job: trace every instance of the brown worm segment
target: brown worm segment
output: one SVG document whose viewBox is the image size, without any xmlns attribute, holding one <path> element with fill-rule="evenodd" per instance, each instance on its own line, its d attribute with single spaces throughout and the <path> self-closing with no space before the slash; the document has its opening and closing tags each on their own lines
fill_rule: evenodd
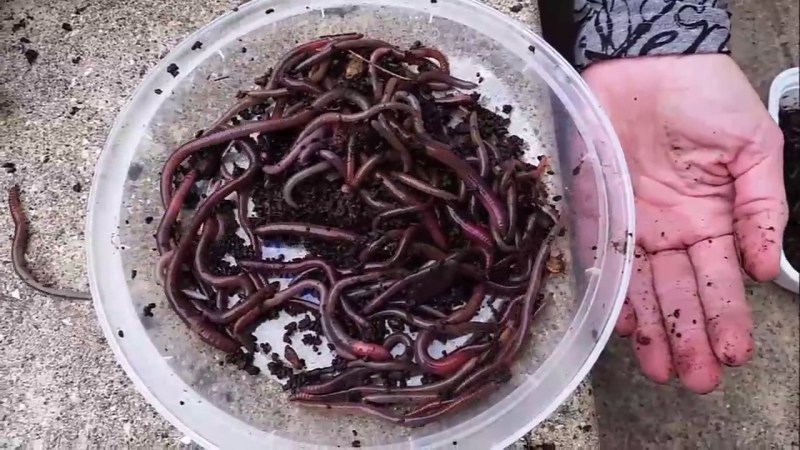
<svg viewBox="0 0 800 450">
<path fill-rule="evenodd" d="M 12 264 L 14 270 L 17 276 L 26 284 L 30 287 L 44 294 L 64 299 L 81 300 L 92 300 L 91 294 L 67 289 L 60 289 L 46 286 L 42 283 L 38 281 L 30 271 L 25 260 L 25 254 L 29 238 L 29 231 L 27 222 L 22 207 L 19 187 L 15 185 L 8 190 L 8 199 L 9 209 L 14 225 L 14 234 L 11 248 Z"/>
<path fill-rule="evenodd" d="M 252 183 L 259 170 L 258 163 L 258 157 L 253 148 L 246 144 L 242 146 L 249 159 L 249 166 L 240 177 L 225 184 L 212 194 L 200 205 L 182 239 L 176 248 L 167 270 L 164 289 L 170 306 L 175 310 L 181 320 L 185 322 L 206 343 L 227 353 L 236 353 L 239 349 L 239 343 L 228 336 L 212 325 L 180 290 L 178 286 L 180 270 L 192 248 L 192 237 L 196 236 L 200 228 L 212 214 L 214 206 L 232 193 Z"/>
<path fill-rule="evenodd" d="M 195 181 L 197 173 L 194 170 L 185 175 L 174 196 L 166 209 L 158 226 L 156 238 L 157 246 L 159 254 L 163 255 L 171 251 L 172 243 L 173 228 L 176 222 L 182 206 L 186 197 Z"/>
</svg>

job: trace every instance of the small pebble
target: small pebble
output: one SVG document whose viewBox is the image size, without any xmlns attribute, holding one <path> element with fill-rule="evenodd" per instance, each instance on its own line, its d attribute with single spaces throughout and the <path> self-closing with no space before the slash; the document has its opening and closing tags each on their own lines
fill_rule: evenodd
<svg viewBox="0 0 800 450">
<path fill-rule="evenodd" d="M 61 28 L 66 31 L 69 32 L 70 32 L 74 29 L 73 28 L 71 25 L 71 24 L 64 22 L 66 23 L 62 23 Z"/>
</svg>

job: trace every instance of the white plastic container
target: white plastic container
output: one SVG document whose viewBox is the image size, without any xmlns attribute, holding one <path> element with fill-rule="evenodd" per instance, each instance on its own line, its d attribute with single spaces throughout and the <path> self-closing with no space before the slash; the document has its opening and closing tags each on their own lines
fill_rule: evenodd
<svg viewBox="0 0 800 450">
<path fill-rule="evenodd" d="M 530 29 L 476 0 L 268 0 L 252 0 L 214 21 L 178 45 L 146 77 L 118 117 L 97 164 L 88 209 L 86 244 L 91 290 L 100 325 L 115 356 L 137 388 L 160 413 L 205 448 L 260 449 L 334 448 L 351 446 L 356 430 L 362 447 L 400 449 L 441 448 L 476 449 L 505 448 L 551 414 L 575 389 L 596 361 L 612 331 L 627 290 L 633 255 L 634 218 L 633 195 L 624 157 L 614 131 L 587 86 L 571 66 Z M 449 54 L 454 75 L 472 79 L 480 72 L 488 101 L 513 103 L 512 129 L 530 143 L 531 157 L 547 153 L 553 163 L 555 192 L 564 193 L 560 204 L 570 233 L 557 244 L 569 264 L 570 276 L 550 277 L 547 284 L 553 299 L 538 318 L 527 348 L 513 368 L 514 377 L 501 390 L 465 411 L 422 428 L 410 430 L 369 419 L 305 409 L 288 401 L 280 386 L 265 376 L 252 376 L 220 363 L 225 357 L 196 339 L 170 309 L 152 271 L 157 258 L 152 237 L 162 211 L 157 178 L 166 156 L 229 105 L 237 91 L 251 85 L 286 49 L 317 36 L 356 31 L 407 47 L 418 39 Z M 143 317 L 142 308 L 152 302 L 155 317 Z M 166 68 L 173 63 L 180 69 L 173 77 Z"/>
<path fill-rule="evenodd" d="M 768 107 L 770 114 L 777 123 L 779 120 L 779 113 L 781 109 L 800 108 L 800 70 L 797 66 L 786 70 L 779 74 L 772 82 L 769 94 Z M 781 254 L 780 273 L 775 283 L 788 290 L 795 293 L 800 293 L 800 274 L 797 269 L 791 265 L 786 257 L 785 253 Z"/>
</svg>

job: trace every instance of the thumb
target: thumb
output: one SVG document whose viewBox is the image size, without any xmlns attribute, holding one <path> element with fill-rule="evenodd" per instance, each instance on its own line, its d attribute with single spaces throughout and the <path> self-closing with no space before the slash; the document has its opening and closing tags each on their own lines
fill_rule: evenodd
<svg viewBox="0 0 800 450">
<path fill-rule="evenodd" d="M 734 230 L 743 261 L 742 265 L 747 274 L 758 282 L 774 279 L 779 273 L 780 258 L 783 232 L 788 218 L 788 210 L 783 179 L 783 137 L 781 131 L 773 121 L 767 120 L 752 141 L 738 153 L 737 157 L 727 166 L 735 178 Z"/>
</svg>

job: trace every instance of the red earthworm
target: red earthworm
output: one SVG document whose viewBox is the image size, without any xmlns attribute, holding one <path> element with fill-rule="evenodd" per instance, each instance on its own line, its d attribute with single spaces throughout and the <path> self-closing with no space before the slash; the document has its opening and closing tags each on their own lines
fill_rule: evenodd
<svg viewBox="0 0 800 450">
<path fill-rule="evenodd" d="M 370 194 L 363 190 L 359 190 L 358 194 L 367 206 L 378 211 L 385 211 L 393 208 L 395 206 L 391 204 L 374 198 Z"/>
<path fill-rule="evenodd" d="M 286 112 L 286 106 L 287 102 L 286 98 L 281 97 L 276 100 L 271 112 L 269 115 L 269 120 L 276 120 L 282 118 Z"/>
<path fill-rule="evenodd" d="M 244 110 L 248 108 L 259 104 L 273 98 L 283 98 L 291 93 L 285 88 L 279 88 L 268 90 L 254 90 L 242 92 L 244 96 L 241 100 L 232 106 L 211 125 L 205 130 L 204 134 L 211 134 L 217 131 Z"/>
<path fill-rule="evenodd" d="M 14 225 L 14 234 L 11 248 L 12 264 L 14 270 L 17 276 L 26 284 L 30 287 L 42 293 L 53 296 L 65 299 L 84 300 L 92 300 L 91 293 L 82 292 L 66 289 L 60 289 L 46 286 L 37 280 L 30 271 L 25 260 L 25 254 L 27 247 L 29 236 L 28 224 L 22 208 L 22 204 L 20 198 L 20 191 L 18 185 L 13 185 L 8 192 L 8 203 L 10 212 Z"/>
<path fill-rule="evenodd" d="M 309 76 L 309 81 L 315 84 L 319 84 L 325 78 L 332 63 L 332 59 L 326 59 L 317 66 L 315 70 L 313 70 Z"/>
<path fill-rule="evenodd" d="M 193 185 L 197 175 L 194 170 L 185 175 L 174 196 L 165 211 L 159 224 L 156 235 L 157 246 L 159 254 L 163 255 L 172 249 L 172 238 L 173 228 L 176 222 L 182 206 L 186 197 Z"/>
<path fill-rule="evenodd" d="M 313 156 L 317 155 L 321 149 L 329 148 L 330 144 L 329 139 L 323 139 L 315 138 L 307 141 L 307 143 L 298 147 L 297 153 L 297 157 L 291 156 L 302 165 L 306 165 L 310 163 Z M 323 127 L 318 130 L 320 136 L 324 135 L 326 130 Z"/>
<path fill-rule="evenodd" d="M 319 151 L 319 156 L 331 165 L 336 171 L 343 176 L 345 175 L 345 164 L 340 157 L 330 150 L 324 149 Z"/>
<path fill-rule="evenodd" d="M 412 94 L 406 91 L 397 91 L 392 94 L 392 101 L 400 101 L 404 102 L 410 106 L 416 111 L 421 113 L 422 108 L 420 103 L 418 99 Z"/>
<path fill-rule="evenodd" d="M 469 126 L 471 138 L 476 147 L 479 160 L 479 173 L 481 177 L 485 179 L 489 176 L 490 170 L 490 165 L 489 156 L 479 130 L 477 113 L 474 111 L 470 114 L 469 121 Z"/>
<path fill-rule="evenodd" d="M 425 425 L 434 421 L 443 415 L 465 407 L 476 400 L 482 398 L 490 392 L 495 390 L 499 387 L 499 383 L 495 382 L 490 382 L 470 392 L 466 392 L 451 400 L 440 402 L 441 407 L 432 411 L 426 408 L 425 412 L 410 413 L 402 418 L 402 425 L 409 427 L 417 427 Z"/>
<path fill-rule="evenodd" d="M 383 163 L 388 159 L 384 154 L 376 154 L 368 158 L 357 171 L 350 186 L 354 189 L 358 189 L 363 184 L 367 177 L 373 174 L 379 165 Z"/>
<path fill-rule="evenodd" d="M 265 299 L 261 302 L 249 309 L 235 321 L 233 328 L 233 333 L 238 335 L 250 327 L 262 316 L 271 309 L 278 307 L 293 297 L 297 297 L 307 290 L 315 290 L 321 298 L 327 294 L 327 288 L 321 283 L 315 280 L 305 280 L 291 287 L 281 290 L 271 297 Z"/>
<path fill-rule="evenodd" d="M 274 89 L 279 80 L 284 78 L 285 71 L 294 67 L 288 67 L 288 62 L 300 55 L 317 50 L 333 41 L 352 39 L 361 39 L 363 35 L 355 33 L 344 33 L 346 34 L 334 35 L 320 38 L 300 45 L 287 52 L 275 65 L 270 79 L 266 86 L 266 89 Z M 297 70 L 302 70 L 297 67 L 293 68 Z"/>
<path fill-rule="evenodd" d="M 382 262 L 365 264 L 363 268 L 366 271 L 371 271 L 387 269 L 403 261 L 407 254 L 410 248 L 412 238 L 418 233 L 420 229 L 418 226 L 412 225 L 406 229 L 398 241 L 396 250 L 390 258 Z"/>
<path fill-rule="evenodd" d="M 506 212 L 500 204 L 496 194 L 486 185 L 484 181 L 474 170 L 471 166 L 454 154 L 448 146 L 439 142 L 429 139 L 425 139 L 424 145 L 429 156 L 453 169 L 459 177 L 469 188 L 473 189 L 486 210 L 489 214 L 492 224 L 496 227 L 503 230 L 507 229 L 508 224 L 508 220 Z"/>
<path fill-rule="evenodd" d="M 391 100 L 394 94 L 399 87 L 400 83 L 400 79 L 392 77 L 387 82 L 382 94 L 381 98 L 381 102 L 387 102 Z"/>
<path fill-rule="evenodd" d="M 424 47 L 425 48 L 420 48 L 409 51 L 411 55 L 417 58 L 432 59 L 436 60 L 439 66 L 439 70 L 444 73 L 450 73 L 450 68 L 449 62 L 446 56 L 440 51 L 434 48 Z"/>
<path fill-rule="evenodd" d="M 345 412 L 354 412 L 378 418 L 391 423 L 402 424 L 404 419 L 400 418 L 390 410 L 383 408 L 379 408 L 361 403 L 339 402 L 335 402 L 327 403 L 323 402 L 307 401 L 300 399 L 295 399 L 297 403 L 307 407 L 311 407 L 319 409 L 334 410 Z"/>
<path fill-rule="evenodd" d="M 477 344 L 467 347 L 463 347 L 448 355 L 437 359 L 430 356 L 428 350 L 436 333 L 433 329 L 428 329 L 420 332 L 416 338 L 414 351 L 415 359 L 419 365 L 425 372 L 435 374 L 441 376 L 447 376 L 457 371 L 462 365 L 488 348 L 488 344 Z"/>
<path fill-rule="evenodd" d="M 446 238 L 441 230 L 439 223 L 434 214 L 429 210 L 422 210 L 420 213 L 420 220 L 423 226 L 426 228 L 435 244 L 442 248 L 447 248 L 448 244 Z M 407 206 L 418 206 L 425 204 L 420 201 L 411 194 L 398 186 L 390 179 L 379 171 L 377 174 L 383 184 L 395 198 Z"/>
<path fill-rule="evenodd" d="M 426 290 L 425 295 L 429 297 L 437 294 L 446 286 L 450 286 L 452 279 L 457 271 L 459 257 L 457 253 L 440 262 L 430 262 L 417 271 L 405 277 L 385 291 L 367 303 L 362 309 L 362 313 L 366 315 L 373 314 L 394 296 L 406 289 L 413 286 L 425 286 Z M 434 282 L 439 289 L 434 288 Z M 420 302 L 422 300 L 420 292 Z"/>
<path fill-rule="evenodd" d="M 394 229 L 396 230 L 391 230 L 385 233 L 380 237 L 365 247 L 359 254 L 358 258 L 361 263 L 365 263 L 377 252 L 387 245 L 390 241 L 401 237 L 405 230 L 401 229 Z"/>
<path fill-rule="evenodd" d="M 248 189 L 243 189 L 237 192 L 237 218 L 241 228 L 247 237 L 250 243 L 250 247 L 256 252 L 260 251 L 261 246 L 259 238 L 255 235 L 249 216 L 248 211 L 252 188 Z"/>
<path fill-rule="evenodd" d="M 423 329 L 433 328 L 439 325 L 440 321 L 427 319 L 421 317 L 413 314 L 406 310 L 398 308 L 384 308 L 368 316 L 368 320 L 382 320 L 392 318 L 399 319 L 412 326 Z"/>
<path fill-rule="evenodd" d="M 501 161 L 502 159 L 500 154 L 497 148 L 492 142 L 485 140 L 484 139 L 484 143 L 487 148 L 491 153 L 495 161 Z"/>
<path fill-rule="evenodd" d="M 215 287 L 229 289 L 234 288 L 238 288 L 244 291 L 247 296 L 251 295 L 255 290 L 254 284 L 246 274 L 222 276 L 214 275 L 205 263 L 204 256 L 208 254 L 208 249 L 217 233 L 218 222 L 215 217 L 208 219 L 204 225 L 195 253 L 193 260 L 193 267 L 200 279 L 204 282 Z"/>
<path fill-rule="evenodd" d="M 451 105 L 456 106 L 467 105 L 471 105 L 476 103 L 476 99 L 472 96 L 467 94 L 460 93 L 456 93 L 448 96 L 434 98 L 434 103 L 441 105 Z"/>
<path fill-rule="evenodd" d="M 436 82 L 445 84 L 456 88 L 469 90 L 477 88 L 477 84 L 464 80 L 456 78 L 442 71 L 428 71 L 420 74 L 416 80 L 419 83 L 423 83 Z"/>
<path fill-rule="evenodd" d="M 451 324 L 456 324 L 465 322 L 472 319 L 479 311 L 485 297 L 485 286 L 478 284 L 474 287 L 470 296 L 462 308 L 455 311 L 445 319 L 444 323 Z"/>
<path fill-rule="evenodd" d="M 512 283 L 528 281 L 531 275 L 531 271 L 533 270 L 533 263 L 534 255 L 527 255 L 525 256 L 521 255 L 521 260 L 525 262 L 525 266 L 522 266 L 522 270 L 518 274 L 509 276 L 507 281 Z"/>
<path fill-rule="evenodd" d="M 383 405 L 392 404 L 422 403 L 425 402 L 437 401 L 441 398 L 439 394 L 429 394 L 421 393 L 404 394 L 396 393 L 392 390 L 381 393 L 367 395 L 363 397 L 362 401 L 366 403 Z"/>
<path fill-rule="evenodd" d="M 518 203 L 517 188 L 515 183 L 511 183 L 506 192 L 506 209 L 508 213 L 509 225 L 505 233 L 505 241 L 508 242 L 509 238 L 516 235 L 517 229 Z"/>
<path fill-rule="evenodd" d="M 453 207 L 448 205 L 444 208 L 447 211 L 448 215 L 455 225 L 459 227 L 464 234 L 466 238 L 475 244 L 482 247 L 491 249 L 493 246 L 493 242 L 492 238 L 486 230 L 481 225 L 467 221 L 458 214 Z"/>
<path fill-rule="evenodd" d="M 413 356 L 413 352 L 414 342 L 412 338 L 406 334 L 401 332 L 389 334 L 383 341 L 383 345 L 386 350 L 391 352 L 397 345 L 404 345 L 403 354 L 398 358 L 410 361 Z"/>
<path fill-rule="evenodd" d="M 370 361 L 362 359 L 347 362 L 349 367 L 365 367 L 379 372 L 398 371 L 415 371 L 419 368 L 411 361 L 398 360 Z M 389 358 L 391 360 L 391 354 Z"/>
<path fill-rule="evenodd" d="M 159 258 L 156 264 L 155 269 L 156 278 L 159 285 L 164 286 L 164 280 L 165 272 L 173 253 L 173 249 L 168 251 L 163 253 Z"/>
<path fill-rule="evenodd" d="M 286 344 L 284 351 L 284 357 L 290 364 L 295 370 L 299 370 L 303 369 L 305 365 L 303 361 L 299 357 L 295 350 L 290 346 Z"/>
<path fill-rule="evenodd" d="M 356 134 L 351 134 L 348 139 L 347 146 L 347 150 L 345 163 L 344 182 L 348 189 L 352 189 L 354 186 L 354 180 L 355 178 L 357 158 L 355 146 L 356 140 Z"/>
<path fill-rule="evenodd" d="M 315 95 L 320 95 L 325 91 L 321 88 L 311 81 L 299 79 L 295 79 L 284 77 L 279 83 L 291 91 L 298 92 Z"/>
<path fill-rule="evenodd" d="M 328 263 L 321 259 L 310 259 L 297 262 L 270 262 L 262 261 L 242 260 L 238 261 L 238 265 L 246 270 L 262 273 L 275 276 L 294 275 L 309 269 L 322 270 L 330 283 L 334 283 L 340 277 L 336 270 Z"/>
<path fill-rule="evenodd" d="M 270 133 L 295 128 L 314 120 L 314 114 L 322 110 L 335 101 L 346 99 L 361 106 L 370 104 L 367 99 L 351 90 L 343 89 L 338 89 L 323 94 L 314 101 L 309 109 L 291 116 L 279 119 L 250 122 L 194 139 L 179 147 L 167 160 L 162 170 L 161 181 L 162 203 L 166 208 L 172 195 L 171 190 L 171 181 L 174 173 L 186 158 L 195 153 L 209 147 L 245 137 L 255 133 Z M 351 115 L 337 115 L 342 117 L 341 121 L 358 121 L 363 120 L 386 109 L 403 109 L 407 105 L 397 104 L 383 104 L 367 113 L 365 117 L 358 116 L 368 111 Z M 288 155 L 275 166 L 265 166 L 264 170 L 269 174 L 278 174 L 298 156 L 299 150 L 293 148 L 294 152 L 290 151 L 290 161 Z M 300 142 L 309 133 L 317 129 L 320 125 L 324 125 L 326 121 L 322 121 L 310 129 L 310 123 L 298 137 L 296 142 Z M 337 117 L 327 116 L 327 122 L 335 122 Z"/>
<path fill-rule="evenodd" d="M 229 129 L 200 137 L 192 140 L 181 146 L 169 156 L 162 169 L 161 182 L 162 203 L 166 207 L 170 202 L 172 195 L 171 186 L 173 174 L 186 158 L 195 153 L 209 147 L 244 137 L 254 133 L 264 133 L 284 130 L 300 126 L 313 119 L 313 111 L 308 110 L 294 116 L 275 120 L 251 122 Z M 257 160 L 251 164 L 257 165 Z"/>
<path fill-rule="evenodd" d="M 413 164 L 413 160 L 409 151 L 406 147 L 391 130 L 386 127 L 378 120 L 374 120 L 369 123 L 373 129 L 378 132 L 380 136 L 388 142 L 392 148 L 398 155 L 402 163 L 403 171 L 408 173 L 411 169 Z"/>
<path fill-rule="evenodd" d="M 329 339 L 336 349 L 337 354 L 346 359 L 352 360 L 361 357 L 379 361 L 391 359 L 391 355 L 379 345 L 352 339 L 341 328 L 334 316 L 340 297 L 345 289 L 354 284 L 377 280 L 383 278 L 390 277 L 395 271 L 365 274 L 341 280 L 334 284 L 327 296 L 323 297 L 321 307 L 321 321 L 323 332 Z"/>
<path fill-rule="evenodd" d="M 472 358 L 464 364 L 454 373 L 448 377 L 436 382 L 419 386 L 386 389 L 386 387 L 370 386 L 364 386 L 354 387 L 341 391 L 344 395 L 357 395 L 364 396 L 364 400 L 368 400 L 372 396 L 392 395 L 401 396 L 422 396 L 429 395 L 436 396 L 435 400 L 441 400 L 444 395 L 450 390 L 454 388 L 458 382 L 475 369 L 478 362 L 478 358 Z M 373 402 L 383 398 L 386 403 L 396 403 L 393 397 L 372 397 Z"/>
<path fill-rule="evenodd" d="M 383 92 L 383 87 L 378 75 L 378 70 L 380 59 L 390 54 L 397 58 L 403 58 L 404 53 L 393 47 L 381 47 L 376 49 L 371 53 L 369 61 L 369 73 L 371 85 L 377 102 L 382 96 Z"/>
<path fill-rule="evenodd" d="M 326 59 L 331 58 L 334 51 L 339 50 L 372 49 L 384 47 L 393 47 L 389 43 L 375 39 L 368 39 L 363 38 L 359 39 L 332 41 L 316 54 L 296 66 L 296 70 L 301 71 L 320 63 Z"/>
<path fill-rule="evenodd" d="M 259 89 L 244 91 L 240 91 L 241 96 L 245 98 L 250 97 L 262 101 L 271 99 L 276 98 L 280 98 L 289 95 L 289 90 L 285 88 L 279 88 L 275 89 L 268 90 L 264 89 Z"/>
<path fill-rule="evenodd" d="M 419 213 L 428 210 L 432 207 L 433 203 L 431 200 L 421 204 L 397 208 L 381 212 L 373 218 L 372 225 L 372 230 L 378 230 L 382 221 L 409 214 Z"/>
<path fill-rule="evenodd" d="M 410 109 L 407 105 L 400 103 L 382 103 L 373 106 L 366 110 L 357 113 L 347 114 L 332 112 L 323 113 L 312 120 L 301 133 L 298 137 L 296 142 L 302 142 L 307 136 L 323 126 L 330 125 L 336 123 L 354 123 L 366 120 L 384 111 L 392 110 L 407 111 Z M 297 160 L 303 150 L 299 145 L 295 145 L 279 162 L 274 165 L 263 166 L 264 172 L 270 175 L 275 175 L 282 172 Z M 310 112 L 308 110 L 293 116 L 293 118 L 300 117 L 305 118 L 305 114 Z M 267 123 L 273 123 L 277 121 Z"/>
<path fill-rule="evenodd" d="M 506 243 L 502 232 L 493 226 L 490 226 L 490 233 L 494 242 L 494 245 L 502 251 L 504 252 L 511 253 L 517 252 L 519 250 L 514 245 Z"/>
<path fill-rule="evenodd" d="M 206 343 L 227 353 L 236 353 L 239 349 L 239 343 L 220 331 L 207 320 L 185 296 L 178 288 L 180 269 L 193 246 L 191 236 L 196 236 L 201 226 L 212 213 L 214 207 L 231 193 L 251 183 L 258 171 L 257 156 L 254 149 L 245 143 L 243 147 L 249 159 L 249 166 L 240 177 L 227 183 L 211 195 L 200 205 L 191 222 L 185 234 L 186 238 L 181 240 L 176 249 L 168 267 L 164 288 L 170 305 L 176 312 L 181 320 L 185 322 Z"/>
<path fill-rule="evenodd" d="M 420 312 L 428 315 L 438 319 L 443 319 L 448 316 L 444 313 L 430 306 L 426 305 L 417 305 L 414 309 Z"/>
<path fill-rule="evenodd" d="M 360 239 L 356 234 L 342 229 L 311 224 L 301 223 L 279 222 L 275 222 L 259 226 L 255 228 L 255 233 L 260 236 L 264 237 L 284 235 L 294 235 L 334 242 L 343 242 L 354 243 Z"/>
<path fill-rule="evenodd" d="M 365 298 L 370 297 L 379 292 L 389 287 L 397 281 L 393 280 L 388 280 L 371 284 L 354 289 L 347 293 L 348 298 L 356 300 Z M 353 275 L 352 273 L 348 275 Z"/>
<path fill-rule="evenodd" d="M 457 201 L 458 197 L 451 193 L 441 189 L 436 188 L 408 174 L 399 172 L 392 172 L 390 176 L 410 187 L 427 194 L 449 202 Z"/>
<path fill-rule="evenodd" d="M 551 243 L 559 231 L 557 227 L 553 227 L 538 252 L 534 263 L 527 291 L 520 299 L 522 310 L 519 315 L 521 323 L 509 342 L 505 344 L 495 361 L 472 374 L 460 384 L 455 392 L 463 392 L 483 379 L 509 365 L 518 352 L 527 337 L 530 325 L 536 306 L 536 298 L 539 294 L 545 262 L 549 255 Z M 514 306 L 510 303 L 509 309 Z"/>
<path fill-rule="evenodd" d="M 211 312 L 203 311 L 207 319 L 214 323 L 225 325 L 235 322 L 258 307 L 276 294 L 279 289 L 279 283 L 271 283 L 254 292 L 241 301 L 237 303 L 232 307 L 223 311 L 210 313 Z"/>
<path fill-rule="evenodd" d="M 331 168 L 331 164 L 325 161 L 323 161 L 297 172 L 286 181 L 283 187 L 283 199 L 288 205 L 294 208 L 299 208 L 300 206 L 294 199 L 292 193 L 296 186 L 305 180 L 324 172 Z"/>
<path fill-rule="evenodd" d="M 330 379 L 320 383 L 303 386 L 299 389 L 301 393 L 316 395 L 322 395 L 342 390 L 360 382 L 360 379 L 372 373 L 371 369 L 363 368 L 350 368 L 346 369 L 340 374 Z"/>
</svg>

